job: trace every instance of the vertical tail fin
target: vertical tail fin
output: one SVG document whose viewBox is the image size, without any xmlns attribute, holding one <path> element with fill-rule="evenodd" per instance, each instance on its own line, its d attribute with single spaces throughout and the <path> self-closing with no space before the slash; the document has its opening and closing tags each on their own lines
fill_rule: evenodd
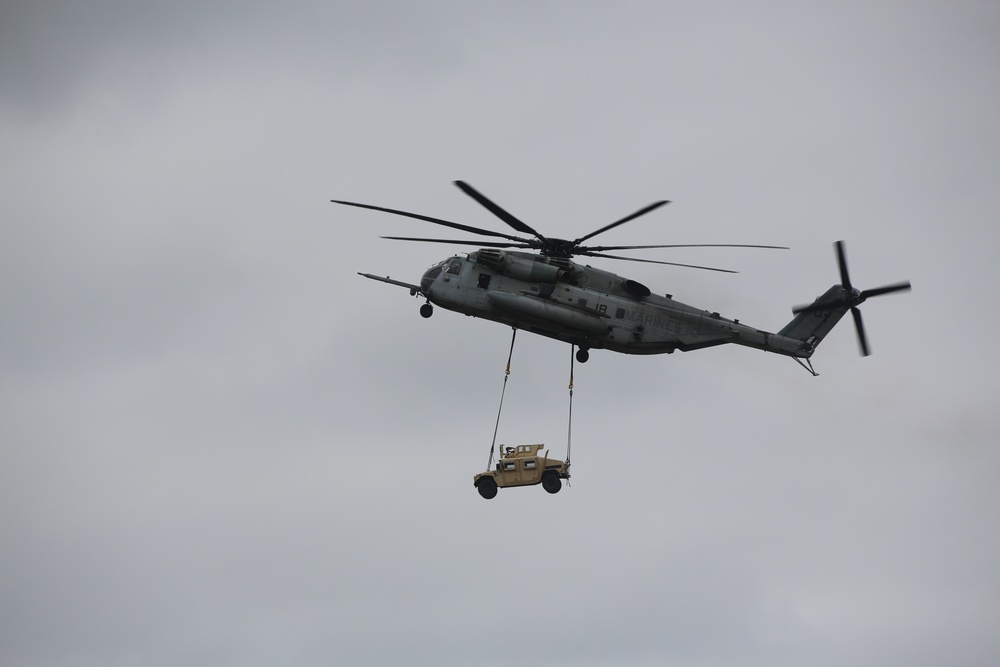
<svg viewBox="0 0 1000 667">
<path fill-rule="evenodd" d="M 835 285 L 798 314 L 777 334 L 806 342 L 809 347 L 810 354 L 833 328 L 850 308 L 850 304 L 845 301 L 845 289 L 840 285 Z"/>
</svg>

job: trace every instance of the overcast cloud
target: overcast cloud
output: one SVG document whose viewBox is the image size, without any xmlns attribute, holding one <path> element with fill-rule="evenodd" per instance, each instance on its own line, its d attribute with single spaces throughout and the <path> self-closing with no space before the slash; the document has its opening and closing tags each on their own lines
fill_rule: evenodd
<svg viewBox="0 0 1000 667">
<path fill-rule="evenodd" d="M 240 665 L 995 665 L 1000 663 L 1000 508 L 996 352 L 1000 186 L 1000 9 L 995 2 L 699 3 L 645 2 L 14 2 L 0 6 L 0 657 L 3 666 Z M 790 251 L 676 250 L 648 257 L 729 267 L 735 276 L 643 264 L 594 262 L 688 302 L 775 332 L 804 304 L 839 280 L 831 243 L 846 239 L 853 281 L 863 288 L 909 279 L 914 290 L 863 305 L 873 356 L 861 359 L 849 319 L 833 331 L 814 357 L 818 378 L 786 359 L 733 346 L 650 358 L 596 351 L 576 372 L 573 486 L 552 497 L 533 486 L 481 500 L 470 482 L 487 462 L 510 337 L 502 326 L 443 311 L 424 321 L 406 291 L 359 278 L 359 270 L 410 282 L 456 248 L 379 240 L 380 235 L 433 236 L 436 230 L 416 221 L 329 204 L 331 197 L 373 203 L 501 230 L 503 224 L 450 184 L 460 177 L 547 235 L 576 238 L 662 197 L 674 203 L 605 235 L 608 243 L 766 243 L 792 246 Z M 525 333 L 518 337 L 498 440 L 546 443 L 560 456 L 565 448 L 569 347 Z"/>
</svg>

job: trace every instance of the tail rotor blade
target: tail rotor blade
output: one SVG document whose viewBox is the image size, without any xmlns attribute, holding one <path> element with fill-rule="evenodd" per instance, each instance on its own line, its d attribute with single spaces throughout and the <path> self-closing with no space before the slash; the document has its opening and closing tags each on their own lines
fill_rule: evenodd
<svg viewBox="0 0 1000 667">
<path fill-rule="evenodd" d="M 869 356 L 870 352 L 860 310 L 856 307 L 852 307 L 851 312 L 853 316 L 857 333 L 862 356 Z"/>
<path fill-rule="evenodd" d="M 836 250 L 842 286 L 849 291 L 853 289 L 851 284 L 847 266 L 844 241 L 841 240 L 836 242 L 835 246 Z"/>
<path fill-rule="evenodd" d="M 882 295 L 900 291 L 907 291 L 911 289 L 911 285 L 909 281 L 893 284 L 873 289 L 865 290 L 861 293 L 861 297 L 864 299 L 874 296 Z"/>
</svg>

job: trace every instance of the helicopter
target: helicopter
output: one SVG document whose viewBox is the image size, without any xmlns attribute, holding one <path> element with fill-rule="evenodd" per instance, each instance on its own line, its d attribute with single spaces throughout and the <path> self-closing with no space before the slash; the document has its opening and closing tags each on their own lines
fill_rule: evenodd
<svg viewBox="0 0 1000 667">
<path fill-rule="evenodd" d="M 434 306 L 485 319 L 575 345 L 577 362 L 586 363 L 592 349 L 639 355 L 692 351 L 727 344 L 735 344 L 790 357 L 815 376 L 810 359 L 822 340 L 848 311 L 852 314 L 862 356 L 869 356 L 870 349 L 858 306 L 871 297 L 912 289 L 909 281 L 863 290 L 853 287 L 848 271 L 844 241 L 834 243 L 841 280 L 809 304 L 793 308 L 793 319 L 774 334 L 680 302 L 668 294 L 656 294 L 637 281 L 572 260 L 578 256 L 630 261 L 734 273 L 726 269 L 608 254 L 608 251 L 688 247 L 786 248 L 781 246 L 728 244 L 582 245 L 588 240 L 670 203 L 663 199 L 574 240 L 546 237 L 486 197 L 461 179 L 453 184 L 522 236 L 485 229 L 410 212 L 343 200 L 330 202 L 407 217 L 501 241 L 386 236 L 382 238 L 400 241 L 479 246 L 477 250 L 441 260 L 428 269 L 417 284 L 360 272 L 366 278 L 409 289 L 411 296 L 426 299 L 419 312 L 425 318 L 432 317 Z"/>
</svg>

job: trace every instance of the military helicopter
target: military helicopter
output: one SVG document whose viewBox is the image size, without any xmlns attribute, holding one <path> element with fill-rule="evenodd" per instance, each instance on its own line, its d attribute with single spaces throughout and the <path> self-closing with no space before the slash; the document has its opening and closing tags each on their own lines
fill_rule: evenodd
<svg viewBox="0 0 1000 667">
<path fill-rule="evenodd" d="M 427 270 L 418 285 L 361 272 L 364 277 L 409 289 L 411 295 L 427 300 L 419 309 L 424 318 L 432 317 L 434 305 L 467 315 L 482 318 L 576 345 L 576 359 L 581 363 L 588 361 L 591 348 L 644 355 L 690 351 L 726 344 L 743 345 L 792 358 L 814 375 L 810 359 L 819 344 L 849 310 L 853 317 L 862 356 L 869 356 L 870 350 L 858 306 L 869 298 L 912 288 L 908 281 L 865 290 L 855 289 L 849 277 L 843 241 L 834 244 L 841 280 L 808 305 L 793 308 L 794 319 L 774 334 L 677 301 L 670 295 L 653 294 L 649 288 L 636 281 L 571 260 L 575 255 L 736 273 L 725 269 L 607 254 L 607 251 L 661 248 L 696 247 L 786 248 L 775 246 L 733 244 L 581 245 L 586 241 L 670 203 L 663 199 L 574 240 L 546 237 L 462 181 L 454 181 L 456 186 L 524 237 L 489 230 L 405 211 L 341 200 L 334 203 L 403 216 L 502 241 L 466 240 L 390 236 L 381 238 L 404 241 L 479 246 L 478 250 L 444 259 Z"/>
</svg>

